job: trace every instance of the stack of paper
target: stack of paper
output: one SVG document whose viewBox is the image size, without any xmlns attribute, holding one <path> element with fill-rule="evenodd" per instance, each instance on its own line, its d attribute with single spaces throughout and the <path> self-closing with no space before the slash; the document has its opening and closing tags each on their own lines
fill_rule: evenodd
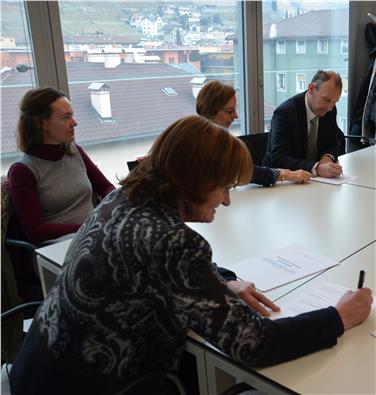
<svg viewBox="0 0 376 395">
<path fill-rule="evenodd" d="M 235 272 L 240 279 L 253 282 L 258 290 L 265 292 L 294 281 L 337 265 L 337 262 L 297 244 L 295 244 L 271 252 L 241 261 L 231 266 L 231 270 Z"/>
</svg>

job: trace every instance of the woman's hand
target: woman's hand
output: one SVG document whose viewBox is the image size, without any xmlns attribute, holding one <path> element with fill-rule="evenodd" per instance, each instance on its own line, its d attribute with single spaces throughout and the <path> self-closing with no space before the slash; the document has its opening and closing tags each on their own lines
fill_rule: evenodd
<svg viewBox="0 0 376 395">
<path fill-rule="evenodd" d="M 296 182 L 299 183 L 308 183 L 312 175 L 310 172 L 301 169 L 299 170 L 293 171 L 285 169 L 281 169 L 280 172 L 278 179 Z"/>
<path fill-rule="evenodd" d="M 252 283 L 244 281 L 238 281 L 232 280 L 227 282 L 228 288 L 233 291 L 236 295 L 247 303 L 250 307 L 264 316 L 269 316 L 270 312 L 267 307 L 274 311 L 279 311 L 280 308 L 262 294 L 256 290 L 255 285 Z"/>
<path fill-rule="evenodd" d="M 342 320 L 345 331 L 365 321 L 369 315 L 372 307 L 373 300 L 372 295 L 372 291 L 368 288 L 362 288 L 355 291 L 347 291 L 339 300 L 335 306 Z"/>
</svg>

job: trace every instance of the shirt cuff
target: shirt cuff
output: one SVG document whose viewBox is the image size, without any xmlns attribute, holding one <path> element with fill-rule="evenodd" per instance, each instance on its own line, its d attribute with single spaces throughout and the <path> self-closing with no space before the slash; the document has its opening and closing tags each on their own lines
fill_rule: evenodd
<svg viewBox="0 0 376 395">
<path fill-rule="evenodd" d="M 320 162 L 316 162 L 314 166 L 312 167 L 311 172 L 314 176 L 317 176 L 317 172 L 316 169 L 319 163 Z"/>
</svg>

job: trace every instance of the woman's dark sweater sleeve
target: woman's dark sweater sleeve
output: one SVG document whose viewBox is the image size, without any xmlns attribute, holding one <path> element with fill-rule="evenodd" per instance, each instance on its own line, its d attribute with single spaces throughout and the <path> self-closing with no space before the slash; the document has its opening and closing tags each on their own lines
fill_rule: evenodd
<svg viewBox="0 0 376 395">
<path fill-rule="evenodd" d="M 237 278 L 236 274 L 232 271 L 228 269 L 222 267 L 218 267 L 215 263 L 213 263 L 221 277 L 225 280 L 228 281 L 237 280 Z"/>
<path fill-rule="evenodd" d="M 256 366 L 266 366 L 284 362 L 290 360 L 295 359 L 322 349 L 331 347 L 337 344 L 337 338 L 344 333 L 344 329 L 342 321 L 337 311 L 333 306 L 328 308 L 317 310 L 299 315 L 294 317 L 278 319 L 274 321 L 265 318 L 263 323 L 266 328 L 265 337 L 259 354 L 256 360 Z"/>
<path fill-rule="evenodd" d="M 265 187 L 274 185 L 276 182 L 276 177 L 274 173 L 272 168 L 259 166 L 255 165 L 253 170 L 253 174 L 252 178 L 250 182 L 256 184 L 261 185 Z"/>
<path fill-rule="evenodd" d="M 109 182 L 103 174 L 80 146 L 77 146 L 85 165 L 87 172 L 88 177 L 91 183 L 93 191 L 103 198 L 109 193 L 116 188 L 115 186 Z"/>
<path fill-rule="evenodd" d="M 158 246 L 160 257 L 165 263 L 170 274 L 166 278 L 173 278 L 168 295 L 175 317 L 182 325 L 186 325 L 209 342 L 240 363 L 251 366 L 266 366 L 288 361 L 336 344 L 338 336 L 342 335 L 344 330 L 342 322 L 336 309 L 332 307 L 315 311 L 290 318 L 278 319 L 274 321 L 262 317 L 254 311 L 227 288 L 224 282 L 220 281 L 217 271 L 211 262 L 211 252 L 210 247 L 191 231 L 184 232 L 174 229 Z"/>
<path fill-rule="evenodd" d="M 38 244 L 44 241 L 57 238 L 67 234 L 76 232 L 80 226 L 79 224 L 55 224 L 43 222 L 41 208 L 37 190 L 37 185 L 35 177 L 31 170 L 26 166 L 19 163 L 14 163 L 8 172 L 9 188 L 12 204 L 14 208 L 20 225 L 27 238 L 27 240 L 34 244 Z"/>
</svg>

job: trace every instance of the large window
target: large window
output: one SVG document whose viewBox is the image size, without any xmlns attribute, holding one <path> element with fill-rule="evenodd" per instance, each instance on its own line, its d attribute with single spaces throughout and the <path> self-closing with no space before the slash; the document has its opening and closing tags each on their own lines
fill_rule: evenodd
<svg viewBox="0 0 376 395">
<path fill-rule="evenodd" d="M 197 0 L 184 4 L 179 0 L 169 2 L 143 1 L 63 1 L 27 2 L 30 29 L 34 45 L 30 45 L 23 2 L 14 0 L 1 1 L 1 85 L 2 173 L 6 173 L 8 165 L 20 154 L 16 151 L 15 134 L 18 112 L 18 103 L 25 91 L 38 84 L 55 86 L 70 94 L 78 123 L 77 140 L 112 181 L 126 174 L 126 161 L 147 152 L 156 136 L 172 121 L 181 116 L 195 112 L 195 97 L 203 83 L 211 79 L 218 79 L 234 85 L 238 93 L 240 107 L 239 118 L 231 128 L 232 133 L 259 132 L 264 127 L 268 130 L 273 111 L 281 103 L 306 87 L 317 69 L 332 69 L 344 76 L 348 76 L 349 1 L 309 2 L 250 1 L 222 0 L 204 2 Z M 337 108 L 339 116 L 347 120 L 347 82 Z M 31 46 L 36 53 L 34 61 L 31 55 Z M 262 20 L 263 32 L 258 28 Z"/>
<path fill-rule="evenodd" d="M 318 69 L 335 70 L 344 78 L 348 75 L 348 64 L 347 47 L 348 39 L 349 1 L 341 1 L 332 2 L 277 2 L 263 1 L 263 48 L 264 86 L 265 130 L 269 130 L 271 118 L 275 108 L 285 100 L 306 89 L 314 74 Z M 341 100 L 337 103 L 338 117 L 342 119 L 347 119 L 347 95 L 342 95 Z M 287 52 L 285 56 L 280 56 L 283 41 Z M 345 126 L 345 121 L 341 121 Z"/>
<path fill-rule="evenodd" d="M 223 2 L 219 0 L 217 3 L 196 1 L 185 4 L 179 1 L 163 2 L 140 2 L 128 1 L 99 2 L 63 1 L 59 3 L 69 89 L 78 124 L 76 129 L 77 140 L 96 162 L 100 162 L 102 171 L 112 180 L 127 174 L 126 161 L 146 153 L 154 140 L 170 123 L 183 116 L 195 113 L 195 98 L 203 83 L 215 79 L 231 84 L 238 90 L 240 85 L 238 80 L 237 29 L 237 4 L 236 0 Z M 240 123 L 238 119 L 231 127 L 231 132 L 238 133 Z"/>
<path fill-rule="evenodd" d="M 1 93 L 1 173 L 6 174 L 10 164 L 20 155 L 16 147 L 16 129 L 18 114 L 17 107 L 24 93 L 36 85 L 34 70 L 34 64 L 31 49 L 30 40 L 23 1 L 3 1 L 1 4 L 1 11 L 0 18 L 1 28 L 0 47 L 1 55 L 0 59 L 1 85 L 0 91 Z"/>
</svg>

